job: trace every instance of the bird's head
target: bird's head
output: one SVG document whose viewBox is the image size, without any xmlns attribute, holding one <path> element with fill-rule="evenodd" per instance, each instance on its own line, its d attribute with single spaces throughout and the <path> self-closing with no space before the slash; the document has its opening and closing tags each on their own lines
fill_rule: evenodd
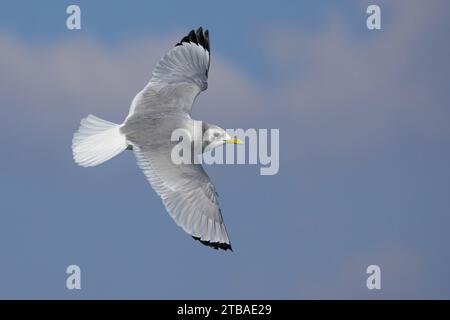
<svg viewBox="0 0 450 320">
<path fill-rule="evenodd" d="M 235 137 L 231 137 L 225 130 L 215 125 L 208 124 L 204 123 L 203 128 L 203 152 L 206 152 L 220 146 L 225 143 L 238 144 L 244 144 L 241 140 Z"/>
</svg>

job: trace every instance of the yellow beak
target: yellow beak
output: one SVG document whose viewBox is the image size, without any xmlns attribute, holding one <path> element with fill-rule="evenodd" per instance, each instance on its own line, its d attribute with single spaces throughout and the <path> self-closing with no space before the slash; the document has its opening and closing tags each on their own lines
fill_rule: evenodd
<svg viewBox="0 0 450 320">
<path fill-rule="evenodd" d="M 231 138 L 233 139 L 223 140 L 227 143 L 236 144 L 244 144 L 243 141 L 239 140 L 241 139 L 235 138 Z"/>
</svg>

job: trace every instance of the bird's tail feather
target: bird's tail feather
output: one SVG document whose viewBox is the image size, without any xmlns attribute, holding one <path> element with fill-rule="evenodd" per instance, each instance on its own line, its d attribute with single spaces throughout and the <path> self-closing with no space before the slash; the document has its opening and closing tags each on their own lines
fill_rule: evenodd
<svg viewBox="0 0 450 320">
<path fill-rule="evenodd" d="M 126 149 L 128 145 L 124 134 L 120 131 L 121 125 L 110 122 L 99 118 L 93 115 L 89 115 L 88 117 L 82 119 L 78 131 L 74 133 L 72 144 L 72 149 L 74 161 L 81 166 L 85 167 L 96 166 L 112 158 Z"/>
</svg>

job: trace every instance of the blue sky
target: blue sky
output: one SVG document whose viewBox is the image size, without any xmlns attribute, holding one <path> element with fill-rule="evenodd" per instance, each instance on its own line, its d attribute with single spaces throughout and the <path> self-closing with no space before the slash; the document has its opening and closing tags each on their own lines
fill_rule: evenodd
<svg viewBox="0 0 450 320">
<path fill-rule="evenodd" d="M 365 25 L 367 1 L 326 1 L 228 2 L 222 5 L 203 1 L 94 1 L 43 1 L 39 2 L 3 1 L 0 13 L 0 102 L 4 116 L 0 138 L 2 146 L 0 194 L 0 298 L 291 298 L 449 298 L 450 226 L 450 152 L 449 101 L 449 5 L 445 0 L 426 1 L 377 1 L 382 11 L 382 31 L 368 31 Z M 219 165 L 206 168 L 217 188 L 234 252 L 218 252 L 199 245 L 174 224 L 135 163 L 132 153 L 125 153 L 99 167 L 87 169 L 75 166 L 71 157 L 70 142 L 81 118 L 90 113 L 119 123 L 127 113 L 131 98 L 145 85 L 158 58 L 191 29 L 201 25 L 211 30 L 212 60 L 208 90 L 199 97 L 192 116 L 228 128 L 280 128 L 280 172 L 274 176 L 260 176 L 257 165 Z M 65 8 L 75 2 L 82 9 L 82 31 L 67 31 Z M 69 291 L 65 287 L 67 265 L 78 264 L 82 271 L 82 291 Z M 365 269 L 371 264 L 381 265 L 382 291 L 367 291 Z"/>
</svg>

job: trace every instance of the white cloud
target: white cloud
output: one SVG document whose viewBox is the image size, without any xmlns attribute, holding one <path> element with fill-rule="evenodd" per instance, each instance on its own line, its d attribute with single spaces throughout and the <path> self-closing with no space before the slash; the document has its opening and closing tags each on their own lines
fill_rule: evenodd
<svg viewBox="0 0 450 320">
<path fill-rule="evenodd" d="M 30 44 L 10 35 L 0 32 L 0 46 L 2 50 L 0 57 L 0 95 L 6 99 L 9 105 L 25 110 L 28 115 L 37 118 L 49 117 L 63 121 L 69 121 L 69 115 L 80 117 L 88 113 L 93 113 L 120 122 L 126 115 L 132 99 L 137 92 L 141 90 L 150 78 L 153 67 L 161 57 L 175 42 L 176 37 L 169 39 L 150 38 L 137 40 L 110 49 L 90 39 L 65 40 L 55 44 L 45 45 Z M 243 104 L 249 106 L 256 105 L 257 89 L 246 77 L 243 72 L 216 54 L 210 72 L 210 85 L 208 91 L 202 94 L 195 111 L 200 119 L 204 112 L 211 118 L 220 119 L 215 115 L 220 114 L 232 119 Z"/>
</svg>

